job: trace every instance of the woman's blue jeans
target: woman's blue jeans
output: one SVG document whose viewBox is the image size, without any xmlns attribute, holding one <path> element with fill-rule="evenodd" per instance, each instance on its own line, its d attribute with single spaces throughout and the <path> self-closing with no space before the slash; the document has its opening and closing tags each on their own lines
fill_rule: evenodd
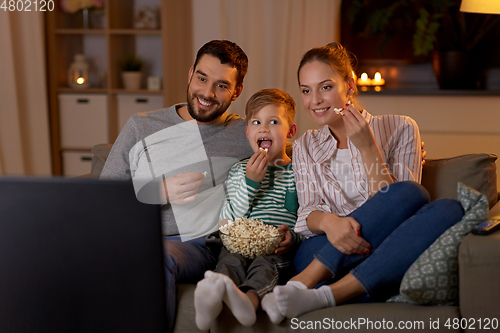
<svg viewBox="0 0 500 333">
<path fill-rule="evenodd" d="M 461 205 L 458 201 L 450 199 L 439 199 L 429 203 L 429 195 L 424 187 L 414 182 L 409 181 L 394 183 L 381 190 L 348 216 L 353 217 L 361 226 L 361 236 L 372 246 L 370 255 L 347 255 L 340 252 L 330 243 L 325 235 L 316 236 L 305 240 L 297 251 L 294 263 L 297 274 L 305 269 L 315 257 L 334 275 L 329 283 L 345 275 L 350 271 L 362 285 L 369 296 L 368 300 L 376 300 L 385 299 L 397 293 L 404 274 L 411 265 L 443 232 L 461 219 L 464 213 Z"/>
</svg>

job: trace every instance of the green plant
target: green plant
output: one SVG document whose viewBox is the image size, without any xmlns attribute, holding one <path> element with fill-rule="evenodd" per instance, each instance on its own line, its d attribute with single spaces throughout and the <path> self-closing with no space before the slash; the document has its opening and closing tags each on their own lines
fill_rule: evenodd
<svg viewBox="0 0 500 333">
<path fill-rule="evenodd" d="M 376 36 L 384 36 L 379 52 L 391 38 L 405 29 L 412 31 L 413 52 L 415 56 L 427 56 L 433 49 L 448 50 L 472 50 L 489 30 L 500 21 L 498 17 L 493 18 L 491 15 L 465 14 L 459 11 L 461 0 L 396 0 L 392 1 L 370 0 L 348 0 L 349 4 L 348 14 L 349 22 L 354 26 L 362 26 L 361 32 L 365 37 Z"/>
<path fill-rule="evenodd" d="M 118 63 L 122 71 L 141 71 L 141 70 L 143 66 L 143 61 L 139 58 L 132 54 L 130 54 L 121 58 Z"/>
</svg>

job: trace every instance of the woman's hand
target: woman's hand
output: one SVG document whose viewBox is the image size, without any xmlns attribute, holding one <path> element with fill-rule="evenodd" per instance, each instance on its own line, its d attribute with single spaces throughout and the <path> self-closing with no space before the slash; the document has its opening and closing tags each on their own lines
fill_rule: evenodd
<svg viewBox="0 0 500 333">
<path fill-rule="evenodd" d="M 394 182 L 388 170 L 379 148 L 376 142 L 372 131 L 367 120 L 360 114 L 360 112 L 351 105 L 348 105 L 343 111 L 343 116 L 346 132 L 354 146 L 359 150 L 363 163 L 369 186 L 370 186 L 370 194 L 373 195 L 386 186 Z"/>
<path fill-rule="evenodd" d="M 259 151 L 252 155 L 248 162 L 246 166 L 246 177 L 258 183 L 259 183 L 264 179 L 269 162 L 267 154 L 265 151 Z"/>
<path fill-rule="evenodd" d="M 281 225 L 277 228 L 279 232 L 284 232 L 283 237 L 278 247 L 275 251 L 275 254 L 280 255 L 286 253 L 290 248 L 293 244 L 292 240 L 292 236 L 288 226 L 286 225 Z"/>
<path fill-rule="evenodd" d="M 363 151 L 369 150 L 376 146 L 375 138 L 367 120 L 360 114 L 360 112 L 351 105 L 346 106 L 342 112 L 347 135 L 348 135 L 351 141 L 358 150 Z"/>
<path fill-rule="evenodd" d="M 318 226 L 321 231 L 325 233 L 328 239 L 333 246 L 341 252 L 347 254 L 363 254 L 369 252 L 371 247 L 369 243 L 360 236 L 361 232 L 361 226 L 353 217 L 339 217 L 333 214 L 316 211 L 309 215 L 308 220 L 308 226 L 309 224 L 309 219 L 313 219 L 317 221 L 314 224 Z"/>
</svg>

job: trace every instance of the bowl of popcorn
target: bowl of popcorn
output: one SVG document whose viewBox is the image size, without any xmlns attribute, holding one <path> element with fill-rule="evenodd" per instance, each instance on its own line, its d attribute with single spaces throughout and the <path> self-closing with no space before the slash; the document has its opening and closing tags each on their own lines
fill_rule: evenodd
<svg viewBox="0 0 500 333">
<path fill-rule="evenodd" d="M 235 220 L 223 220 L 219 222 L 219 229 L 222 242 L 226 249 L 231 253 L 238 253 L 247 258 L 254 259 L 259 256 L 273 254 L 278 247 L 282 239 L 283 233 L 278 231 L 277 228 L 271 225 L 267 225 L 260 221 L 252 218 L 248 219 L 243 217 Z"/>
</svg>

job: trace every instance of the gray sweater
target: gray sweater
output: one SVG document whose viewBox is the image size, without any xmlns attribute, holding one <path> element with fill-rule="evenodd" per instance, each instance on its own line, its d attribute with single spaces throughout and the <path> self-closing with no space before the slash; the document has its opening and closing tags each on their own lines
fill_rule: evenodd
<svg viewBox="0 0 500 333">
<path fill-rule="evenodd" d="M 101 174 L 100 179 L 115 179 L 132 180 L 138 200 L 151 204 L 162 204 L 162 215 L 163 233 L 167 236 L 181 236 L 182 240 L 186 240 L 207 235 L 217 230 L 217 224 L 225 193 L 224 185 L 231 167 L 235 163 L 254 154 L 244 132 L 246 122 L 236 114 L 224 114 L 220 122 L 208 125 L 200 125 L 194 122 L 186 122 L 175 111 L 185 104 L 178 104 L 169 108 L 133 115 L 127 122 L 114 144 Z M 200 187 L 196 199 L 192 202 L 185 204 L 164 204 L 159 193 L 160 184 L 164 179 L 177 174 L 188 172 L 207 172 L 207 177 Z"/>
</svg>

